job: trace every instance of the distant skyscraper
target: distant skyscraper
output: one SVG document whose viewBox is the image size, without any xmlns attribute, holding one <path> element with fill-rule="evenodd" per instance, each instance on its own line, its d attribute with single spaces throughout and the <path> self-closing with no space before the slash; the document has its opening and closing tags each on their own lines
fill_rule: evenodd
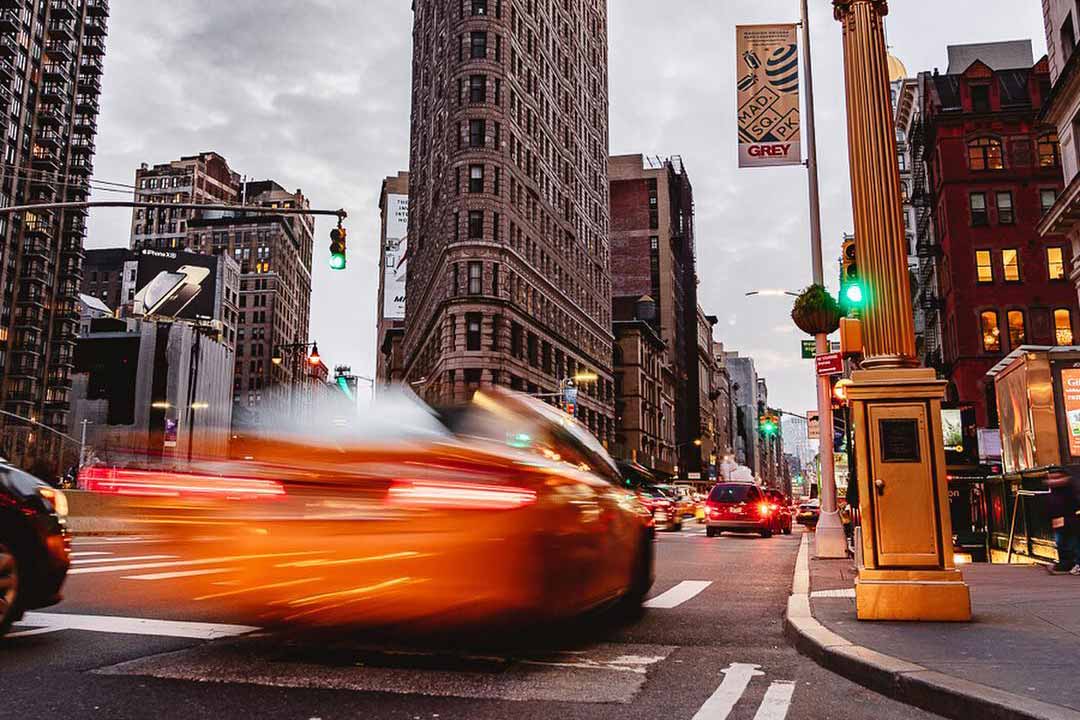
<svg viewBox="0 0 1080 720">
<path fill-rule="evenodd" d="M 491 0 L 415 0 L 408 271 L 404 351 L 405 377 L 424 397 L 437 402 L 464 400 L 476 387 L 498 385 L 536 393 L 554 393 L 563 380 L 583 371 L 595 372 L 599 380 L 581 385 L 577 416 L 603 440 L 612 439 L 614 426 L 611 312 L 609 265 L 607 8 L 605 0 L 523 4 Z"/>
<path fill-rule="evenodd" d="M 48 2 L 0 2 L 0 96 L 10 111 L 3 162 L 9 170 L 0 188 L 0 205 L 86 200 L 92 171 L 108 11 L 108 0 L 52 0 Z M 80 310 L 78 297 L 82 272 L 86 210 L 48 210 L 0 216 L 0 243 L 5 249 L 0 272 L 0 360 L 3 378 L 0 394 L 4 410 L 66 432 L 70 413 L 71 368 Z M 4 420 L 1 452 L 8 459 L 46 475 L 77 458 L 78 449 L 54 435 L 17 421 Z"/>
</svg>

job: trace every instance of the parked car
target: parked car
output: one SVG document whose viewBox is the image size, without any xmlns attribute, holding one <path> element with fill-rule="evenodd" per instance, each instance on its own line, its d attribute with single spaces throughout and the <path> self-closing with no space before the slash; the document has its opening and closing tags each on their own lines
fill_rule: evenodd
<svg viewBox="0 0 1080 720">
<path fill-rule="evenodd" d="M 724 482 L 716 484 L 710 493 L 707 502 L 706 534 L 710 537 L 716 536 L 725 531 L 742 532 L 755 532 L 766 538 L 771 537 L 775 526 L 772 505 L 762 489 L 753 483 L 743 482 Z"/>
<path fill-rule="evenodd" d="M 56 604 L 61 598 L 61 590 L 70 564 L 70 541 L 66 533 L 67 500 L 63 493 L 25 472 L 5 463 L 0 463 L 0 636 L 27 611 Z"/>
<path fill-rule="evenodd" d="M 638 493 L 640 500 L 651 511 L 656 530 L 682 531 L 682 517 L 677 508 L 677 501 L 658 486 L 643 486 Z"/>
<path fill-rule="evenodd" d="M 793 519 L 790 502 L 783 492 L 774 489 L 770 489 L 765 492 L 773 507 L 773 516 L 775 521 L 774 532 L 790 535 L 792 533 Z"/>
<path fill-rule="evenodd" d="M 815 528 L 820 516 L 820 502 L 815 499 L 799 505 L 798 511 L 795 519 L 800 524 L 808 528 Z"/>
</svg>

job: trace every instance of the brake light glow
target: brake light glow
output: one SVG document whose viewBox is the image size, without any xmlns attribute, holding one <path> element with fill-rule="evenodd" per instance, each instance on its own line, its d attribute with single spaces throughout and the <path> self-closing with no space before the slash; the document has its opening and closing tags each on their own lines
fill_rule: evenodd
<svg viewBox="0 0 1080 720">
<path fill-rule="evenodd" d="M 533 504 L 537 501 L 536 491 L 522 488 L 492 485 L 431 481 L 396 481 L 388 490 L 387 501 L 390 505 L 447 509 L 500 510 L 518 509 Z"/>
<path fill-rule="evenodd" d="M 769 515 L 771 511 L 771 507 L 768 503 L 759 503 L 758 508 L 760 514 L 764 516 Z"/>
<path fill-rule="evenodd" d="M 91 492 L 131 496 L 152 497 L 201 497 L 235 499 L 276 498 L 286 495 L 283 485 L 276 481 L 247 478 L 237 478 L 164 472 L 94 468 L 86 468 L 79 474 L 79 485 Z"/>
</svg>

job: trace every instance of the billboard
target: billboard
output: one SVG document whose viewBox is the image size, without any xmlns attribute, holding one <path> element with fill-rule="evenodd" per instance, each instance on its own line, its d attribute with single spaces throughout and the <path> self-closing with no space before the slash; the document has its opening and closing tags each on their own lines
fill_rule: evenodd
<svg viewBox="0 0 1080 720">
<path fill-rule="evenodd" d="M 1065 421 L 1069 455 L 1074 458 L 1080 457 L 1080 369 L 1070 368 L 1061 370 L 1061 381 L 1063 398 Z"/>
<path fill-rule="evenodd" d="M 387 211 L 384 253 L 384 292 L 383 315 L 384 319 L 401 320 L 405 319 L 405 304 L 407 257 L 408 196 L 400 194 L 387 194 Z"/>
<path fill-rule="evenodd" d="M 745 25 L 736 27 L 737 69 L 736 73 L 739 156 L 739 167 L 755 167 L 797 165 L 802 163 L 800 128 L 799 57 L 796 24 L 777 24 L 773 25 Z"/>
<path fill-rule="evenodd" d="M 216 301 L 219 257 L 169 250 L 143 249 L 138 257 L 133 313 L 136 317 L 195 319 L 214 319 Z"/>
</svg>

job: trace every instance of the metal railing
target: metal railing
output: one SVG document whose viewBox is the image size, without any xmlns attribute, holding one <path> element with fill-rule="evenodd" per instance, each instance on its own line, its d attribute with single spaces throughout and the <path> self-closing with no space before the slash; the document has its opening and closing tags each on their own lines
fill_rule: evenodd
<svg viewBox="0 0 1080 720">
<path fill-rule="evenodd" d="M 1006 564 L 1010 564 L 1013 551 L 1013 545 L 1015 536 L 1016 520 L 1017 514 L 1022 502 L 1023 498 L 1049 495 L 1052 492 L 1048 490 L 1027 490 L 1019 487 L 1014 494 L 1013 511 L 1011 520 Z M 1033 557 L 1032 543 L 1030 529 L 1028 526 L 1027 513 L 1024 513 L 1025 525 L 1025 534 L 1029 546 L 1028 551 L 1029 557 Z"/>
</svg>

